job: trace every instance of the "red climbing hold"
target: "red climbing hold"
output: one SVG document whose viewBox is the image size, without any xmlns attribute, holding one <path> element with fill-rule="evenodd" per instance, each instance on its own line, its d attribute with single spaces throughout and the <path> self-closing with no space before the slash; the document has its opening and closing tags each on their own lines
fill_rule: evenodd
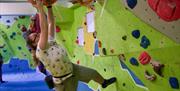
<svg viewBox="0 0 180 91">
<path fill-rule="evenodd" d="M 77 64 L 80 64 L 80 61 L 78 59 Z"/>
<path fill-rule="evenodd" d="M 160 0 L 148 0 L 148 3 L 151 8 L 155 11 L 157 10 L 157 6 L 158 6 Z"/>
<path fill-rule="evenodd" d="M 79 44 L 79 40 L 77 38 L 76 43 L 77 44 Z"/>
<path fill-rule="evenodd" d="M 56 32 L 60 32 L 61 30 L 59 26 L 56 26 Z"/>
<path fill-rule="evenodd" d="M 150 55 L 146 52 L 145 51 L 141 53 L 138 59 L 139 59 L 140 63 L 144 65 L 149 63 L 151 59 Z"/>
<path fill-rule="evenodd" d="M 166 21 L 171 21 L 178 20 L 180 17 L 180 0 L 148 0 L 148 3 L 151 8 L 155 11 L 160 18 Z"/>
</svg>

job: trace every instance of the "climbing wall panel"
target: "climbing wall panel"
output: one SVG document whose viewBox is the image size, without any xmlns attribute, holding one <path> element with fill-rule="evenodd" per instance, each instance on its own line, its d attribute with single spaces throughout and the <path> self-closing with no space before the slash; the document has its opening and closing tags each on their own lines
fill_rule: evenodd
<svg viewBox="0 0 180 91">
<path fill-rule="evenodd" d="M 148 4 L 147 0 L 121 0 L 121 1 L 124 5 L 127 8 L 134 14 L 146 23 L 150 25 L 156 29 L 157 30 L 164 34 L 170 38 L 178 43 L 180 43 L 180 20 L 179 20 L 168 22 L 162 19 L 152 10 Z"/>
</svg>

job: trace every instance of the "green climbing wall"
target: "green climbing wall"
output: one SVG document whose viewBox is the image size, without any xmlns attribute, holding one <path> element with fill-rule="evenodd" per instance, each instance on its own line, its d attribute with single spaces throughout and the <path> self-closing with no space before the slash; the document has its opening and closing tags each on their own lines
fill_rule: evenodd
<svg viewBox="0 0 180 91">
<path fill-rule="evenodd" d="M 180 71 L 179 73 L 180 66 L 180 62 L 179 58 L 180 52 L 180 44 L 178 44 L 173 41 L 136 17 L 136 16 L 125 8 L 120 0 L 107 0 L 104 5 L 103 0 L 102 0 L 101 4 L 97 3 L 95 5 L 96 9 L 95 14 L 95 21 L 97 34 L 97 38 L 102 42 L 102 48 L 106 48 L 107 52 L 107 56 L 103 56 L 102 49 L 100 49 L 100 56 L 93 57 L 85 52 L 83 47 L 78 46 L 75 42 L 77 35 L 77 28 L 81 27 L 84 18 L 88 10 L 84 7 L 75 6 L 71 8 L 67 9 L 62 7 L 58 5 L 54 8 L 56 19 L 56 24 L 61 27 L 61 32 L 57 33 L 56 38 L 58 43 L 66 47 L 70 55 L 70 57 L 75 64 L 79 60 L 81 65 L 82 65 L 96 69 L 99 72 L 106 78 L 114 76 L 118 78 L 118 82 L 114 84 L 105 89 L 99 88 L 103 91 L 147 91 L 147 89 L 142 88 L 138 87 L 133 81 L 129 74 L 121 69 L 119 60 L 117 56 L 122 53 L 125 54 L 126 59 L 125 63 L 137 76 L 145 85 L 146 88 L 150 91 L 179 91 L 179 89 L 172 89 L 169 84 L 168 80 L 170 76 L 177 77 L 180 82 Z M 12 49 L 13 56 L 19 57 L 20 58 L 24 58 L 31 59 L 29 53 L 25 47 L 25 42 L 19 32 L 19 29 L 17 28 L 17 24 L 24 24 L 27 26 L 29 23 L 29 17 L 24 19 L 20 19 L 16 22 L 14 24 L 11 28 L 7 29 L 4 25 L 0 24 L 1 30 L 5 31 L 8 37 L 9 41 L 1 40 L 0 41 L 9 43 L 8 50 Z M 153 59 L 157 60 L 165 65 L 163 72 L 164 78 L 157 75 L 153 70 L 151 65 L 144 65 L 134 66 L 129 63 L 129 59 L 132 57 L 138 58 L 138 57 L 142 51 L 146 51 L 150 54 Z M 140 42 L 143 35 L 147 36 L 151 43 L 147 49 L 140 47 Z M 151 74 L 155 74 L 158 78 L 154 81 L 150 81 L 145 79 L 144 72 L 147 69 Z M 136 29 L 140 30 L 141 35 L 139 39 L 132 38 L 131 32 Z M 98 89 L 98 84 L 92 81 L 88 84 L 94 89 Z M 18 33 L 14 40 L 9 38 L 13 31 Z M 17 46 L 22 46 L 22 51 L 18 50 Z M 126 41 L 122 39 L 123 35 L 127 37 Z M 22 52 L 27 54 L 27 58 L 22 55 Z M 109 52 L 112 49 L 114 49 L 114 53 Z"/>
<path fill-rule="evenodd" d="M 20 18 L 13 23 L 14 24 L 9 27 L 8 28 L 5 24 L 1 23 L 0 25 L 1 31 L 3 31 L 6 36 L 6 37 L 5 39 L 2 35 L 1 38 L 1 45 L 4 44 L 5 44 L 7 45 L 3 48 L 1 48 L 1 52 L 3 55 L 5 63 L 6 62 L 8 62 L 10 58 L 15 57 L 17 57 L 21 59 L 26 59 L 30 60 L 32 59 L 29 52 L 28 51 L 26 47 L 26 43 L 22 36 L 22 33 L 18 26 L 18 25 L 22 25 L 23 23 L 27 28 L 29 24 L 29 17 L 27 16 L 26 18 L 22 19 L 20 19 Z M 4 50 L 7 50 L 5 53 Z M 30 63 L 32 64 L 32 60 Z"/>
<path fill-rule="evenodd" d="M 75 63 L 79 60 L 81 65 L 84 65 L 93 68 L 97 69 L 103 76 L 107 78 L 112 76 L 116 76 L 118 78 L 118 82 L 111 86 L 106 89 L 100 89 L 106 91 L 146 91 L 147 89 L 141 88 L 135 85 L 132 79 L 127 72 L 120 69 L 119 60 L 117 56 L 121 53 L 125 54 L 126 58 L 125 64 L 130 68 L 145 85 L 146 88 L 150 91 L 164 91 L 165 89 L 168 91 L 179 91 L 171 88 L 168 81 L 170 76 L 177 77 L 180 81 L 180 76 L 179 72 L 175 72 L 180 68 L 179 62 L 178 55 L 180 55 L 180 45 L 176 43 L 172 40 L 166 36 L 162 34 L 147 24 L 142 21 L 124 7 L 120 1 L 121 0 L 107 0 L 106 5 L 96 3 L 95 8 L 96 6 L 95 17 L 96 29 L 97 33 L 97 37 L 102 43 L 102 47 L 107 48 L 107 56 L 103 56 L 100 48 L 101 55 L 94 58 L 86 53 L 83 48 L 75 44 L 76 37 L 77 33 L 76 32 L 78 27 L 80 27 L 87 11 L 86 7 L 79 7 L 74 10 L 74 22 L 70 30 L 65 30 L 60 33 L 57 37 L 62 36 L 56 40 L 62 40 L 61 38 L 68 40 L 64 44 L 69 51 L 71 55 L 73 62 Z M 138 67 L 134 66 L 129 63 L 129 59 L 132 57 L 138 58 L 138 57 L 142 51 L 147 51 L 151 56 L 154 59 L 165 65 L 163 72 L 164 77 L 161 77 L 153 71 L 152 65 L 139 65 Z M 141 38 L 143 35 L 147 36 L 151 43 L 147 49 L 142 48 L 140 45 Z M 154 81 L 150 81 L 145 78 L 144 73 L 147 69 L 151 74 L 155 74 L 158 78 Z M 131 32 L 136 29 L 140 30 L 141 35 L 139 39 L 132 38 Z M 94 89 L 98 88 L 98 84 L 92 81 L 89 85 L 93 87 Z M 125 40 L 122 39 L 123 36 L 127 36 L 127 39 Z M 109 52 L 112 49 L 114 49 L 114 53 Z M 103 9 L 104 6 L 104 11 Z"/>
</svg>

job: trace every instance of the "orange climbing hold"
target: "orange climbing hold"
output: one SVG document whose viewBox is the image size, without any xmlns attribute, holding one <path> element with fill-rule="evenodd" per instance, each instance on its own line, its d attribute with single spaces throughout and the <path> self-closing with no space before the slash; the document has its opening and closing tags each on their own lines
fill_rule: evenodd
<svg viewBox="0 0 180 91">
<path fill-rule="evenodd" d="M 49 6 L 55 3 L 57 0 L 41 0 L 45 6 Z M 34 6 L 36 4 L 36 0 L 28 0 L 28 2 L 32 3 Z"/>
</svg>

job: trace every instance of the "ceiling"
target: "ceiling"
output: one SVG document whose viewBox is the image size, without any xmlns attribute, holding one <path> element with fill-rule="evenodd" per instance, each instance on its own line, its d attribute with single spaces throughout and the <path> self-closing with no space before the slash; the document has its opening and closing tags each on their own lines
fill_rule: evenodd
<svg viewBox="0 0 180 91">
<path fill-rule="evenodd" d="M 14 3 L 7 3 L 9 2 L 2 3 L 1 1 L 0 6 L 0 15 L 32 15 L 36 13 L 36 9 L 33 7 L 32 6 L 30 3 L 25 2 L 17 3 L 18 2 Z"/>
</svg>

